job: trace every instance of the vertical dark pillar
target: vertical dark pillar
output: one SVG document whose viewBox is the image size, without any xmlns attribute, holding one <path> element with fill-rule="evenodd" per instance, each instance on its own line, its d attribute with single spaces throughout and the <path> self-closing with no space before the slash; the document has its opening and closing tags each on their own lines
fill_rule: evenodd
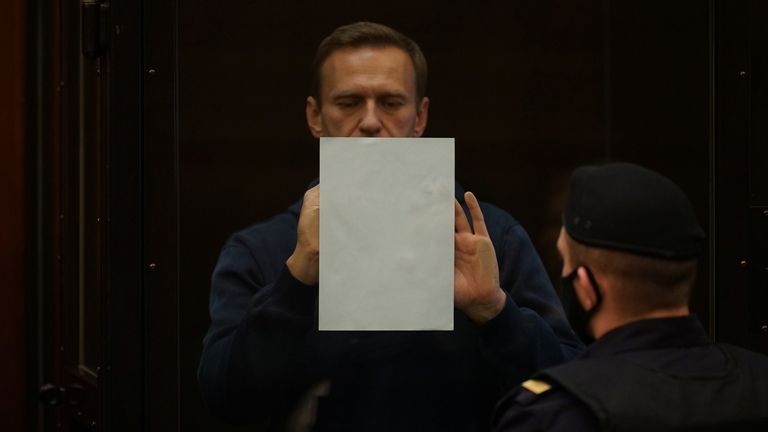
<svg viewBox="0 0 768 432">
<path fill-rule="evenodd" d="M 0 4 L 0 52 L 4 54 L 0 71 L 0 158 L 0 246 L 0 276 L 3 286 L 0 304 L 0 344 L 3 348 L 0 357 L 0 371 L 4 389 L 0 393 L 0 416 L 5 432 L 23 432 L 26 408 L 25 378 L 27 365 L 25 335 L 25 282 L 24 277 L 25 257 L 25 187 L 24 106 L 23 91 L 25 87 L 24 54 L 23 47 L 24 23 L 23 18 L 24 2 L 20 0 L 10 0 Z"/>
</svg>

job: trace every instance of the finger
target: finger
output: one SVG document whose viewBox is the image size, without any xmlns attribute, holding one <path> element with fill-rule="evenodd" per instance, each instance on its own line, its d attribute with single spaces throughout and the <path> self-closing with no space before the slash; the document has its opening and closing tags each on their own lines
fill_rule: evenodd
<svg viewBox="0 0 768 432">
<path fill-rule="evenodd" d="M 308 190 L 307 192 L 311 193 L 310 194 L 319 196 L 320 190 L 320 184 L 318 184 Z"/>
<path fill-rule="evenodd" d="M 476 198 L 472 192 L 465 192 L 465 201 L 467 202 L 473 222 L 473 226 L 475 233 L 482 236 L 487 237 L 489 236 L 484 220 L 483 214 L 480 208 L 479 203 Z"/>
<path fill-rule="evenodd" d="M 457 233 L 471 233 L 471 229 L 468 221 L 463 209 L 459 203 L 456 199 L 454 199 L 455 215 L 455 229 Z"/>
<path fill-rule="evenodd" d="M 312 206 L 319 206 L 320 185 L 318 184 L 311 188 L 306 191 L 304 195 L 304 201 L 303 205 Z"/>
</svg>

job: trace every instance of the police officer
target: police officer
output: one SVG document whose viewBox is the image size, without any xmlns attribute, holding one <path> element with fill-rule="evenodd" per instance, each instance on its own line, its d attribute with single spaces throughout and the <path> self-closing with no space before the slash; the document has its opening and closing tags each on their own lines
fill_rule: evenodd
<svg viewBox="0 0 768 432">
<path fill-rule="evenodd" d="M 696 271 L 696 258 L 702 249 L 704 234 L 697 222 L 690 203 L 681 190 L 667 178 L 637 165 L 621 163 L 581 167 L 571 176 L 567 205 L 557 246 L 563 260 L 563 303 L 574 330 L 586 341 L 597 338 L 582 355 L 570 363 L 544 370 L 512 391 L 498 404 L 494 418 L 494 431 L 697 430 L 768 430 L 768 357 L 735 347 L 711 342 L 697 318 L 689 314 L 688 302 Z"/>
</svg>

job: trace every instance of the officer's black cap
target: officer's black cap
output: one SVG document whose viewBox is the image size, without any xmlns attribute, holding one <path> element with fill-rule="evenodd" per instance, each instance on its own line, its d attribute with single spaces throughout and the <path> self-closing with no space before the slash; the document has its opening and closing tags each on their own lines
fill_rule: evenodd
<svg viewBox="0 0 768 432">
<path fill-rule="evenodd" d="M 699 255 L 703 247 L 705 235 L 698 223 L 691 204 L 681 189 L 669 179 L 655 172 L 635 164 L 623 163 L 612 163 L 600 166 L 582 166 L 571 175 L 567 203 L 563 216 L 563 226 L 573 239 L 587 245 L 625 251 L 633 253 L 669 259 L 691 259 Z"/>
</svg>

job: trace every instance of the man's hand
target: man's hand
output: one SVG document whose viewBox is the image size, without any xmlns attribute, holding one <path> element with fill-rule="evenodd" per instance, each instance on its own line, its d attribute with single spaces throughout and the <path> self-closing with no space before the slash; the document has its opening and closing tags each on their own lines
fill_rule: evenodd
<svg viewBox="0 0 768 432">
<path fill-rule="evenodd" d="M 319 204 L 320 185 L 318 184 L 305 192 L 297 229 L 297 242 L 295 250 L 286 263 L 289 271 L 299 281 L 307 285 L 318 285 L 319 273 L 319 215 L 320 211 Z"/>
<path fill-rule="evenodd" d="M 473 321 L 478 324 L 482 324 L 493 318 L 501 312 L 506 301 L 506 295 L 500 287 L 498 266 L 493 245 L 489 236 L 478 201 L 471 192 L 465 192 L 465 198 L 473 220 L 474 234 L 460 204 L 455 200 L 455 257 L 454 300 L 456 307 L 460 309 Z"/>
</svg>

